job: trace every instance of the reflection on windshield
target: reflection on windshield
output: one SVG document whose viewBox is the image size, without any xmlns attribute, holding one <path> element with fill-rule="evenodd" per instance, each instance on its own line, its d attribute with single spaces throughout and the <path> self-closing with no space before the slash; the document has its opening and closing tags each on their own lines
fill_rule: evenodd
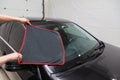
<svg viewBox="0 0 120 80">
<path fill-rule="evenodd" d="M 82 55 L 90 50 L 94 47 L 95 47 L 95 46 L 98 42 L 93 37 L 78 26 L 76 24 L 70 23 L 66 23 L 61 27 L 62 29 L 61 28 L 62 33 L 62 37 L 64 33 L 65 36 L 63 38 L 66 38 L 64 39 L 63 39 L 64 45 L 65 43 L 66 53 L 66 60 L 69 61 L 74 59 L 78 57 L 80 57 L 80 55 Z"/>
</svg>

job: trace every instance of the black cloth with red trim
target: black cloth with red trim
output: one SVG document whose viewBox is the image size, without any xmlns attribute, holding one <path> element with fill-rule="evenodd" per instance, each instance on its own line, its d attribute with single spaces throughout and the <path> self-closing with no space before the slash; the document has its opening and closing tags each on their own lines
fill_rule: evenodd
<svg viewBox="0 0 120 80">
<path fill-rule="evenodd" d="M 16 50 L 21 53 L 23 56 L 22 61 L 18 63 L 21 64 L 28 64 L 45 65 L 63 65 L 65 61 L 65 53 L 64 48 L 60 34 L 56 31 L 47 29 L 45 28 L 41 28 L 37 26 L 33 26 L 27 25 L 27 26 L 23 28 L 25 29 L 19 29 L 24 31 L 20 31 L 22 35 L 22 37 L 21 36 L 22 40 L 20 39 L 20 41 L 19 41 L 19 36 L 21 34 L 18 32 L 19 35 L 17 35 L 17 33 L 12 33 L 17 31 L 15 31 L 11 32 L 10 37 L 9 35 L 9 40 L 11 47 L 12 45 L 14 49 L 15 48 L 13 44 L 17 43 L 17 41 L 15 41 L 14 40 L 14 38 L 10 38 L 14 36 L 15 37 L 17 37 L 18 39 L 15 39 L 16 40 L 20 43 L 19 49 Z M 14 28 L 17 27 L 18 26 L 14 26 Z M 17 30 L 19 31 L 18 28 Z M 14 30 L 16 29 L 14 29 L 12 29 Z M 16 42 L 14 43 L 12 42 Z"/>
</svg>

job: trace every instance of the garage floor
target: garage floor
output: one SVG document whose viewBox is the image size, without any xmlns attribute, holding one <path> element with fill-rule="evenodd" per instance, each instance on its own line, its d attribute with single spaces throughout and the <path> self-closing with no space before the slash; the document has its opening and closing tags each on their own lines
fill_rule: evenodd
<svg viewBox="0 0 120 80">
<path fill-rule="evenodd" d="M 0 80 L 10 80 L 5 71 L 0 67 Z"/>
</svg>

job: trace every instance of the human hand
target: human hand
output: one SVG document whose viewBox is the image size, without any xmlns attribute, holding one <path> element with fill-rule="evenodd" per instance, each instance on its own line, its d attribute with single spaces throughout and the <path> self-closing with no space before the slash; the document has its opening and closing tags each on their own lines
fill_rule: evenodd
<svg viewBox="0 0 120 80">
<path fill-rule="evenodd" d="M 19 22 L 24 23 L 22 24 L 27 24 L 31 25 L 30 21 L 28 19 L 24 18 L 19 18 Z"/>
<path fill-rule="evenodd" d="M 18 60 L 20 62 L 22 59 L 22 55 L 20 53 L 14 52 L 16 53 L 12 53 L 7 55 L 8 59 L 8 61 Z"/>
</svg>

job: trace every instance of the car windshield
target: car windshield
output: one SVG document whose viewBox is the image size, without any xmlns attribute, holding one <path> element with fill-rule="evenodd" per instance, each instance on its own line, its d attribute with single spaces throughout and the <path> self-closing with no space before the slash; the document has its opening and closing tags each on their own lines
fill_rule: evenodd
<svg viewBox="0 0 120 80">
<path fill-rule="evenodd" d="M 92 36 L 87 32 L 79 26 L 77 24 L 70 22 L 65 22 L 63 23 L 57 24 L 53 23 L 49 23 L 45 24 L 44 23 L 37 25 L 39 26 L 54 30 L 55 30 L 59 32 L 61 36 L 65 47 L 66 55 L 66 61 L 65 66 L 59 66 L 61 67 L 57 66 L 51 66 L 52 70 L 56 72 L 60 71 L 64 68 L 65 69 L 67 65 L 70 66 L 68 65 L 70 64 L 66 64 L 73 61 L 77 58 L 80 58 L 81 55 L 83 55 L 92 49 L 96 46 L 97 43 L 98 45 L 98 41 Z"/>
<path fill-rule="evenodd" d="M 73 23 L 66 23 L 62 26 L 60 27 L 62 28 L 61 31 L 63 31 L 61 35 L 65 37 L 61 37 L 66 39 L 63 39 L 64 42 L 65 40 L 67 41 L 63 44 L 65 44 L 66 54 L 66 61 L 70 61 L 78 57 L 79 57 L 84 54 L 90 50 L 94 47 L 96 47 L 94 46 L 98 43 L 96 39 L 94 38 L 89 34 L 77 25 Z"/>
</svg>

